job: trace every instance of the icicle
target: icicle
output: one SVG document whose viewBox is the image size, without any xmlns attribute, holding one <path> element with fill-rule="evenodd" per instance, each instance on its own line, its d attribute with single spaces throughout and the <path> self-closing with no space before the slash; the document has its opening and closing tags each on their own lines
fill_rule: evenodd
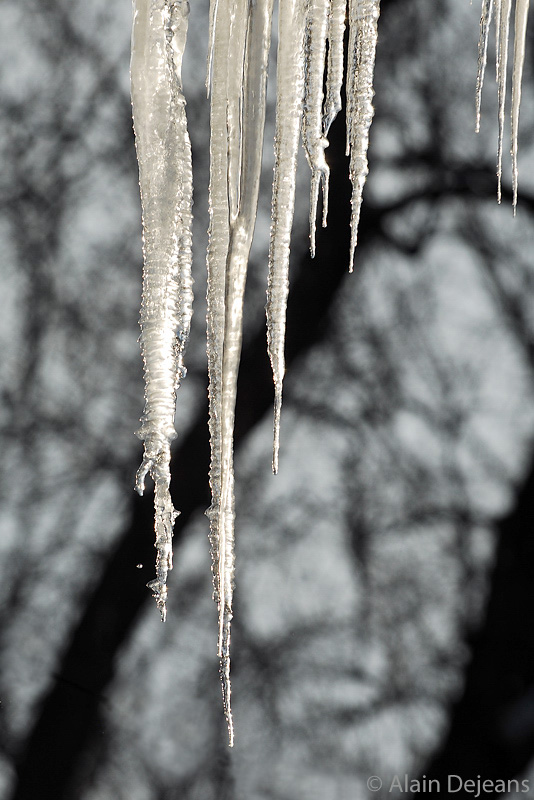
<svg viewBox="0 0 534 800">
<path fill-rule="evenodd" d="M 325 65 L 326 43 L 328 24 L 329 0 L 309 0 L 306 23 L 305 72 L 305 86 L 302 137 L 307 159 L 312 171 L 309 214 L 310 232 L 310 250 L 312 259 L 315 255 L 315 234 L 318 197 L 321 184 L 323 188 L 323 207 L 322 226 L 326 227 L 328 203 L 329 168 L 326 161 L 324 152 L 329 142 L 323 134 L 322 108 L 323 104 L 323 80 Z"/>
<path fill-rule="evenodd" d="M 498 18 L 499 24 L 498 28 L 499 32 L 497 55 L 498 108 L 499 127 L 497 177 L 498 182 L 497 195 L 498 204 L 501 202 L 502 174 L 502 163 L 504 134 L 506 91 L 506 83 L 508 56 L 508 50 L 509 28 L 511 8 L 511 0 L 500 0 Z"/>
<path fill-rule="evenodd" d="M 266 82 L 273 0 L 260 0 L 250 5 L 244 0 L 219 0 L 214 34 L 211 120 L 212 134 L 210 185 L 210 240 L 208 254 L 208 343 L 210 374 L 210 425 L 212 456 L 210 478 L 212 489 L 212 504 L 209 510 L 215 593 L 219 614 L 218 654 L 220 658 L 224 708 L 228 724 L 230 746 L 233 742 L 230 676 L 230 647 L 234 562 L 234 504 L 233 439 L 237 378 L 241 348 L 243 303 L 248 261 L 256 216 L 262 155 L 262 139 L 265 117 Z"/>
<path fill-rule="evenodd" d="M 480 33 L 478 49 L 478 67 L 476 87 L 476 124 L 475 129 L 477 133 L 480 131 L 481 97 L 487 61 L 488 40 L 493 8 L 493 0 L 483 0 L 480 24 Z M 497 1 L 500 6 L 500 0 Z"/>
<path fill-rule="evenodd" d="M 374 113 L 372 101 L 374 95 L 373 81 L 377 36 L 377 27 L 380 10 L 380 0 L 349 0 L 349 13 L 350 31 L 346 86 L 347 86 L 347 156 L 350 152 L 350 176 L 353 188 L 351 203 L 351 237 L 349 271 L 353 271 L 354 252 L 357 244 L 357 236 L 363 190 L 368 172 L 367 154 L 369 139 L 369 131 Z"/>
<path fill-rule="evenodd" d="M 144 458 L 137 475 L 136 489 L 143 495 L 146 475 L 150 473 L 155 485 L 156 578 L 150 584 L 163 620 L 166 616 L 167 574 L 172 567 L 172 530 L 177 513 L 173 507 L 170 495 L 170 445 L 175 435 L 174 422 L 176 391 L 184 374 L 183 353 L 189 333 L 192 310 L 191 254 L 192 194 L 191 153 L 181 81 L 181 62 L 187 34 L 189 6 L 186 0 L 134 0 L 134 17 L 132 39 L 131 81 L 132 101 L 143 213 L 144 251 L 143 294 L 141 313 L 141 341 L 145 378 L 145 405 L 139 437 L 144 441 Z"/>
<path fill-rule="evenodd" d="M 305 6 L 304 0 L 279 0 L 279 34 L 277 64 L 277 94 L 274 175 L 273 179 L 272 220 L 269 256 L 269 272 L 266 310 L 268 351 L 273 371 L 275 393 L 273 460 L 272 464 L 274 474 L 278 472 L 278 461 L 283 378 L 285 370 L 284 347 L 288 283 L 290 240 L 293 218 L 298 145 L 304 87 L 304 40 Z M 286 80 L 289 74 L 292 80 Z"/>
<path fill-rule="evenodd" d="M 228 75 L 226 63 L 231 20 L 230 15 L 231 8 L 229 0 L 219 0 L 213 22 L 211 104 L 210 169 L 209 201 L 210 205 L 210 223 L 207 262 L 208 277 L 207 294 L 207 341 L 209 384 L 209 422 L 211 449 L 210 482 L 212 494 L 212 504 L 207 513 L 210 520 L 210 536 L 214 590 L 214 599 L 218 604 L 220 620 L 225 603 L 224 592 L 226 583 L 223 573 L 225 554 L 224 543 L 219 543 L 219 512 L 221 501 L 222 437 L 222 370 L 225 322 L 226 259 L 229 243 L 229 214 L 227 180 L 227 131 L 226 124 Z M 231 721 L 229 678 L 221 663 L 221 678 L 223 683 L 225 714 Z"/>
<path fill-rule="evenodd" d="M 328 63 L 326 93 L 323 126 L 324 137 L 327 136 L 331 125 L 342 107 L 341 94 L 341 89 L 343 81 L 343 49 L 346 9 L 346 0 L 331 0 L 328 28 Z"/>
<path fill-rule="evenodd" d="M 522 78 L 525 53 L 526 30 L 529 6 L 529 0 L 516 0 L 515 20 L 514 62 L 513 67 L 512 90 L 512 169 L 513 191 L 513 207 L 515 216 L 517 206 L 518 172 L 517 158 L 518 154 L 518 133 Z"/>
</svg>

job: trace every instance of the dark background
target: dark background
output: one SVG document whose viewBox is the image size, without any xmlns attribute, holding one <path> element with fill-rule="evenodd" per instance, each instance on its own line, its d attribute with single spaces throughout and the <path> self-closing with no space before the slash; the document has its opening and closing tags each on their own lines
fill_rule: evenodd
<svg viewBox="0 0 534 800">
<path fill-rule="evenodd" d="M 347 275 L 349 199 L 343 118 L 333 125 L 328 156 L 332 171 L 329 228 L 318 233 L 316 259 L 307 257 L 308 168 L 302 163 L 293 251 L 280 475 L 270 475 L 272 390 L 264 333 L 274 94 L 271 86 L 262 199 L 250 269 L 236 433 L 237 563 L 232 673 L 237 746 L 229 752 L 221 709 L 205 508 L 209 505 L 204 276 L 207 211 L 208 110 L 203 82 L 207 33 L 207 3 L 193 3 L 184 76 L 195 168 L 195 312 L 186 380 L 179 392 L 172 495 L 181 514 L 176 526 L 168 621 L 163 626 L 145 583 L 153 577 L 152 497 L 138 498 L 132 488 L 142 446 L 134 436 L 143 403 L 137 320 L 141 286 L 141 224 L 129 96 L 130 0 L 3 0 L 0 66 L 1 336 L 0 583 L 0 796 L 16 800 L 239 800 L 348 800 L 388 796 L 394 775 L 438 779 L 444 794 L 448 774 L 499 781 L 523 778 L 534 785 L 534 246 L 533 47 L 528 45 L 520 129 L 520 194 L 517 218 L 512 218 L 509 158 L 505 158 L 503 206 L 496 206 L 496 93 L 491 56 L 484 91 L 482 133 L 473 134 L 479 7 L 460 0 L 383 0 L 376 74 L 375 118 L 354 275 Z M 383 778 L 383 792 L 368 793 L 369 775 Z"/>
</svg>

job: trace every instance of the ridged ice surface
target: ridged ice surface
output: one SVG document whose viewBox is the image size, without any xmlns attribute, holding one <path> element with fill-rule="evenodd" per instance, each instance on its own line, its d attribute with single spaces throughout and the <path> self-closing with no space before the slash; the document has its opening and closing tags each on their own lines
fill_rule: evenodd
<svg viewBox="0 0 534 800">
<path fill-rule="evenodd" d="M 234 566 L 234 489 L 233 444 L 237 381 L 242 339 L 243 305 L 248 261 L 256 217 L 262 156 L 262 145 L 265 116 L 266 82 L 272 13 L 272 0 L 258 0 L 252 5 L 245 0 L 219 0 L 213 14 L 213 45 L 209 62 L 211 73 L 211 115 L 210 224 L 208 252 L 208 346 L 211 453 L 210 481 L 212 492 L 212 504 L 208 512 L 213 564 L 214 593 L 219 615 L 218 651 L 223 691 L 223 700 L 231 746 L 233 742 L 230 676 L 230 651 Z"/>
<path fill-rule="evenodd" d="M 211 109 L 207 324 L 212 502 L 209 511 L 214 596 L 219 614 L 218 651 L 229 740 L 233 745 L 230 675 L 230 646 L 234 569 L 234 425 L 237 382 L 242 340 L 243 305 L 248 261 L 256 217 L 262 158 L 267 72 L 274 0 L 210 0 L 207 86 Z M 155 482 L 156 579 L 150 584 L 164 620 L 167 574 L 172 565 L 172 529 L 176 514 L 170 498 L 170 444 L 175 435 L 174 422 L 176 391 L 185 371 L 182 360 L 191 320 L 191 158 L 180 72 L 187 30 L 188 4 L 182 0 L 135 0 L 132 48 L 132 95 L 143 212 L 145 266 L 141 322 L 146 385 L 145 409 L 140 432 L 146 451 L 136 482 L 141 494 L 147 472 Z M 273 470 L 278 466 L 291 231 L 293 222 L 299 142 L 301 138 L 311 171 L 310 208 L 310 249 L 314 256 L 317 207 L 322 188 L 322 223 L 326 225 L 329 171 L 325 153 L 329 128 L 341 108 L 346 0 L 279 0 L 275 153 L 267 297 L 267 337 L 275 390 Z M 353 187 L 350 260 L 352 266 L 363 187 L 367 174 L 367 147 L 373 112 L 373 76 L 380 0 L 349 0 L 350 41 L 346 81 L 348 86 L 347 143 Z"/>
<path fill-rule="evenodd" d="M 480 27 L 478 70 L 476 92 L 476 131 L 480 130 L 481 96 L 487 59 L 488 41 L 493 12 L 495 16 L 496 64 L 496 75 L 498 87 L 498 125 L 497 192 L 498 202 L 501 202 L 502 188 L 502 166 L 506 109 L 507 81 L 507 70 L 509 54 L 510 25 L 512 14 L 513 0 L 483 0 Z M 524 64 L 527 21 L 530 0 L 515 0 L 511 118 L 511 140 L 513 207 L 515 213 L 517 202 L 518 174 L 518 135 L 522 77 Z"/>
<path fill-rule="evenodd" d="M 156 577 L 149 583 L 164 621 L 166 615 L 167 575 L 172 566 L 172 532 L 177 513 L 172 504 L 170 493 L 170 445 L 175 435 L 174 423 L 176 391 L 185 372 L 183 356 L 190 329 L 192 305 L 191 249 L 192 245 L 192 186 L 191 153 L 181 81 L 181 67 L 187 32 L 189 5 L 187 0 L 135 0 L 132 40 L 131 91 L 143 215 L 143 243 L 144 257 L 143 290 L 140 324 L 145 381 L 145 406 L 139 435 L 144 443 L 144 458 L 137 475 L 136 487 L 140 494 L 144 492 L 146 475 L 150 474 L 154 482 Z"/>
</svg>

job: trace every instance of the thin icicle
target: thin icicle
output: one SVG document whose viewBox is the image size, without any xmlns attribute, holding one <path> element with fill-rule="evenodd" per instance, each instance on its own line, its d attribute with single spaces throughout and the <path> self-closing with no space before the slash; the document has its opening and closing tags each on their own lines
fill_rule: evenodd
<svg viewBox="0 0 534 800">
<path fill-rule="evenodd" d="M 210 536 L 214 590 L 214 599 L 218 605 L 221 620 L 221 610 L 225 607 L 225 590 L 226 582 L 223 570 L 225 555 L 225 542 L 221 543 L 219 537 L 219 518 L 221 499 L 222 446 L 222 371 L 225 323 L 226 258 L 229 244 L 229 216 L 227 174 L 227 110 L 228 74 L 226 66 L 231 20 L 231 2 L 227 0 L 218 0 L 214 21 L 213 40 L 211 99 L 210 173 L 209 201 L 210 207 L 210 222 L 207 261 L 208 280 L 207 289 L 207 341 L 209 384 L 209 423 L 211 448 L 210 481 L 213 502 L 207 513 L 210 521 Z M 231 738 L 232 732 L 229 680 L 229 672 L 221 665 L 221 678 L 223 682 L 223 701 Z"/>
<path fill-rule="evenodd" d="M 212 504 L 209 510 L 215 591 L 219 614 L 218 648 L 225 714 L 228 722 L 229 742 L 233 746 L 233 727 L 231 711 L 230 654 L 234 560 L 234 505 L 233 441 L 237 377 L 241 350 L 243 305 L 247 268 L 257 209 L 262 152 L 261 144 L 265 118 L 266 81 L 272 12 L 272 0 L 259 0 L 250 6 L 245 0 L 219 1 L 214 38 L 212 105 L 212 153 L 210 187 L 210 244 L 208 254 L 208 319 L 210 378 L 210 423 L 212 458 L 210 477 L 212 488 Z"/>
<path fill-rule="evenodd" d="M 269 271 L 266 309 L 268 352 L 272 366 L 275 391 L 273 458 L 272 467 L 275 474 L 278 470 L 278 463 L 283 380 L 285 369 L 284 347 L 288 290 L 290 239 L 293 220 L 298 146 L 304 87 L 304 42 L 305 0 L 279 0 L 279 34 L 277 64 L 277 92 L 274 175 L 273 179 L 272 220 L 269 256 Z"/>
<path fill-rule="evenodd" d="M 513 67 L 512 90 L 512 170 L 513 192 L 513 207 L 515 216 L 517 204 L 518 180 L 518 133 L 522 78 L 525 54 L 526 33 L 529 5 L 529 0 L 516 0 L 515 19 L 514 61 Z"/>
<path fill-rule="evenodd" d="M 192 309 L 191 249 L 192 195 L 191 153 L 181 81 L 181 63 L 187 32 L 189 5 L 187 0 L 134 0 L 131 72 L 132 101 L 143 213 L 144 268 L 141 316 L 141 341 L 145 378 L 145 405 L 139 437 L 144 441 L 144 458 L 137 475 L 136 488 L 143 495 L 146 475 L 150 473 L 155 485 L 156 578 L 147 585 L 152 589 L 163 621 L 166 617 L 167 575 L 172 566 L 172 530 L 177 515 L 170 497 L 170 445 L 175 435 L 174 423 L 176 391 L 185 372 L 183 354 L 190 328 Z"/>
<path fill-rule="evenodd" d="M 476 122 L 475 129 L 478 134 L 480 130 L 481 102 L 481 98 L 487 61 L 488 41 L 493 9 L 493 0 L 483 0 L 480 24 L 480 34 L 478 48 L 478 66 L 476 86 Z M 500 6 L 500 0 L 496 1 Z"/>
<path fill-rule="evenodd" d="M 498 204 L 501 202 L 502 188 L 502 166 L 506 97 L 506 84 L 508 57 L 508 51 L 509 29 L 511 9 L 511 0 L 500 0 L 498 17 L 499 23 L 498 27 L 499 33 L 497 55 L 498 108 L 499 129 L 498 146 L 497 180 L 498 180 L 497 197 Z"/>
<path fill-rule="evenodd" d="M 309 220 L 310 226 L 310 250 L 312 259 L 315 255 L 315 239 L 317 208 L 320 185 L 323 189 L 323 207 L 322 224 L 324 228 L 327 222 L 329 170 L 325 157 L 325 149 L 329 143 L 323 133 L 323 80 L 325 67 L 326 45 L 328 26 L 329 0 L 309 0 L 306 25 L 305 68 L 305 87 L 302 129 L 302 138 L 308 162 L 312 173 L 311 182 Z"/>
<path fill-rule="evenodd" d="M 351 215 L 351 235 L 349 272 L 353 271 L 354 252 L 357 244 L 357 238 L 363 190 L 368 172 L 367 154 L 369 139 L 369 131 L 374 113 L 372 102 L 374 94 L 373 83 L 375 58 L 378 32 L 377 28 L 380 11 L 380 0 L 349 0 L 349 18 L 350 26 L 349 55 L 347 67 L 347 154 L 350 154 L 350 176 L 352 184 Z"/>
<path fill-rule="evenodd" d="M 346 0 L 331 0 L 328 27 L 328 57 L 327 72 L 326 95 L 324 112 L 323 127 L 324 136 L 327 136 L 331 125 L 342 107 L 341 92 L 343 80 L 343 51 L 346 9 Z"/>
</svg>

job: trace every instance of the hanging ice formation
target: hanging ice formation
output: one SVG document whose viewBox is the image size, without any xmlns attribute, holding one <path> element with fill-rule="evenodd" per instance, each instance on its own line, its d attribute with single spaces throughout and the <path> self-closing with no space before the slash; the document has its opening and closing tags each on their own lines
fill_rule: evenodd
<svg viewBox="0 0 534 800">
<path fill-rule="evenodd" d="M 242 339 L 243 302 L 248 261 L 256 217 L 265 115 L 266 81 L 274 0 L 211 0 L 207 86 L 211 104 L 210 217 L 208 255 L 207 321 L 211 454 L 210 477 L 212 501 L 209 511 L 214 594 L 219 614 L 218 652 L 230 745 L 234 744 L 230 697 L 230 642 L 234 563 L 234 494 L 233 439 L 237 379 Z M 187 24 L 187 0 L 134 0 L 132 67 L 132 96 L 143 208 L 145 265 L 141 324 L 146 386 L 146 404 L 140 434 L 145 444 L 145 453 L 136 484 L 141 494 L 148 471 L 155 482 L 157 577 L 150 584 L 164 619 L 167 574 L 172 565 L 171 542 L 175 512 L 169 495 L 170 444 L 174 435 L 175 392 L 185 371 L 181 361 L 191 318 L 191 165 L 180 74 Z M 275 153 L 267 299 L 267 336 L 275 389 L 273 471 L 277 472 L 282 391 L 290 240 L 293 219 L 298 144 L 301 137 L 311 170 L 310 249 L 315 254 L 315 221 L 320 189 L 323 197 L 322 224 L 326 226 L 329 170 L 325 157 L 329 128 L 341 108 L 345 20 L 348 12 L 350 30 L 346 80 L 347 94 L 347 147 L 353 189 L 349 262 L 352 271 L 363 188 L 368 171 L 367 156 L 369 130 L 373 114 L 373 78 L 380 0 L 279 0 Z M 326 71 L 326 94 L 322 91 Z"/>
<path fill-rule="evenodd" d="M 150 472 L 155 488 L 156 578 L 149 583 L 164 621 L 166 616 L 167 574 L 172 567 L 172 532 L 176 515 L 170 496 L 170 445 L 175 435 L 174 423 L 176 391 L 185 372 L 183 355 L 190 328 L 192 309 L 191 249 L 192 241 L 192 184 L 191 153 L 181 81 L 181 66 L 187 31 L 189 5 L 187 0 L 134 0 L 131 70 L 131 89 L 143 215 L 144 266 L 141 317 L 141 341 L 145 379 L 145 405 L 139 436 L 144 440 L 144 458 L 137 475 L 136 488 L 143 495 L 146 474 Z"/>
<path fill-rule="evenodd" d="M 510 24 L 513 0 L 482 0 L 482 8 L 478 57 L 478 71 L 476 89 L 476 132 L 480 129 L 481 96 L 487 58 L 488 38 L 493 12 L 495 12 L 496 52 L 496 76 L 498 87 L 498 114 L 499 126 L 497 175 L 498 185 L 497 192 L 498 202 L 501 203 L 502 164 L 507 82 L 507 71 Z M 512 84 L 511 123 L 511 137 L 513 208 L 515 214 L 517 203 L 518 175 L 518 132 L 522 77 L 524 64 L 526 33 L 529 5 L 530 0 L 515 0 L 514 41 Z"/>
</svg>

